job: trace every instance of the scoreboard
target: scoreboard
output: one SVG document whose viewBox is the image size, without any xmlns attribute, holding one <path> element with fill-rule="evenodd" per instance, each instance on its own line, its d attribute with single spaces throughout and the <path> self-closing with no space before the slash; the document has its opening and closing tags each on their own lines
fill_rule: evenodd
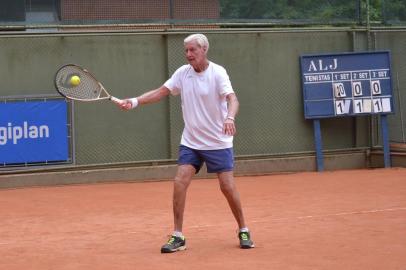
<svg viewBox="0 0 406 270">
<path fill-rule="evenodd" d="M 305 55 L 300 57 L 301 75 L 304 103 L 304 113 L 306 119 L 318 119 L 323 118 L 393 113 L 392 83 L 391 79 L 390 58 L 390 53 L 387 51 L 379 51 L 377 52 L 343 53 L 339 54 Z"/>
<path fill-rule="evenodd" d="M 317 167 L 319 171 L 324 171 L 320 119 L 326 118 L 367 115 L 380 115 L 385 167 L 390 167 L 390 155 L 388 129 L 387 119 L 386 115 L 394 111 L 392 92 L 392 87 L 390 57 L 389 51 L 375 51 L 373 52 L 363 52 L 332 54 L 312 55 L 305 55 L 300 57 L 301 77 L 303 93 L 304 107 L 304 112 L 305 118 L 313 120 Z"/>
</svg>

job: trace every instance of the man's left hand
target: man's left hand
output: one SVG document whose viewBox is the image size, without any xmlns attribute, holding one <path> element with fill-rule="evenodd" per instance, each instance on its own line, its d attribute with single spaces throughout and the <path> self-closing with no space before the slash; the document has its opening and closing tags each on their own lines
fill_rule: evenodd
<svg viewBox="0 0 406 270">
<path fill-rule="evenodd" d="M 234 120 L 230 119 L 227 118 L 224 122 L 223 127 L 223 133 L 227 135 L 231 136 L 235 135 L 236 131 L 236 129 L 235 125 Z"/>
</svg>

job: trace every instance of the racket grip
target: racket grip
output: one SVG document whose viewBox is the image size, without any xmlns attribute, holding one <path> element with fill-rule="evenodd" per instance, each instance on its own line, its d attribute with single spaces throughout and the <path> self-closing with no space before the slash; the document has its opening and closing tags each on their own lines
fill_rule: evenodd
<svg viewBox="0 0 406 270">
<path fill-rule="evenodd" d="M 116 98 L 112 96 L 109 98 L 109 99 L 115 103 L 120 104 L 123 102 L 121 99 Z"/>
</svg>

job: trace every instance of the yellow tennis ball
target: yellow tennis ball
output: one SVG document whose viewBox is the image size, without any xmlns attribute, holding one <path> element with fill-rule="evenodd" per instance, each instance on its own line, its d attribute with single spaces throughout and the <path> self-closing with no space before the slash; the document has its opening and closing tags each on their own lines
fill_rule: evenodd
<svg viewBox="0 0 406 270">
<path fill-rule="evenodd" d="M 78 86 L 80 83 L 80 77 L 76 75 L 75 75 L 73 76 L 72 76 L 70 80 L 70 84 L 73 86 Z"/>
</svg>

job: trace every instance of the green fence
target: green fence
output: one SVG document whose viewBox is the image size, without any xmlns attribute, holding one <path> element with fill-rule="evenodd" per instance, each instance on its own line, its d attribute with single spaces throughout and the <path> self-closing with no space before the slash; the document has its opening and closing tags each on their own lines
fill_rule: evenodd
<svg viewBox="0 0 406 270">
<path fill-rule="evenodd" d="M 406 31 L 367 31 L 340 28 L 310 29 L 295 30 L 206 30 L 210 43 L 209 56 L 211 60 L 226 67 L 240 101 L 240 111 L 236 122 L 238 131 L 235 140 L 235 152 L 238 157 L 251 156 L 283 156 L 314 153 L 312 122 L 304 119 L 299 64 L 300 54 L 361 51 L 369 49 L 391 50 L 392 56 L 395 108 L 396 113 L 389 116 L 391 142 L 405 142 L 404 133 L 406 95 L 405 90 L 406 70 L 403 64 L 405 60 Z M 76 63 L 92 71 L 115 96 L 122 97 L 131 97 L 160 86 L 180 65 L 184 64 L 183 39 L 191 32 L 157 32 L 62 34 L 44 34 L 26 35 L 18 34 L 0 35 L 0 76 L 2 83 L 0 87 L 0 99 L 4 101 L 12 97 L 55 96 L 53 77 L 58 67 L 67 63 Z M 141 107 L 129 112 L 122 112 L 109 102 L 85 103 L 75 102 L 71 104 L 73 112 L 73 142 L 76 165 L 117 164 L 156 160 L 161 161 L 175 159 L 183 125 L 180 110 L 180 97 L 168 98 L 156 104 Z M 324 150 L 343 150 L 347 151 L 381 145 L 378 124 L 375 118 L 365 117 L 330 119 L 321 120 Z"/>
</svg>

